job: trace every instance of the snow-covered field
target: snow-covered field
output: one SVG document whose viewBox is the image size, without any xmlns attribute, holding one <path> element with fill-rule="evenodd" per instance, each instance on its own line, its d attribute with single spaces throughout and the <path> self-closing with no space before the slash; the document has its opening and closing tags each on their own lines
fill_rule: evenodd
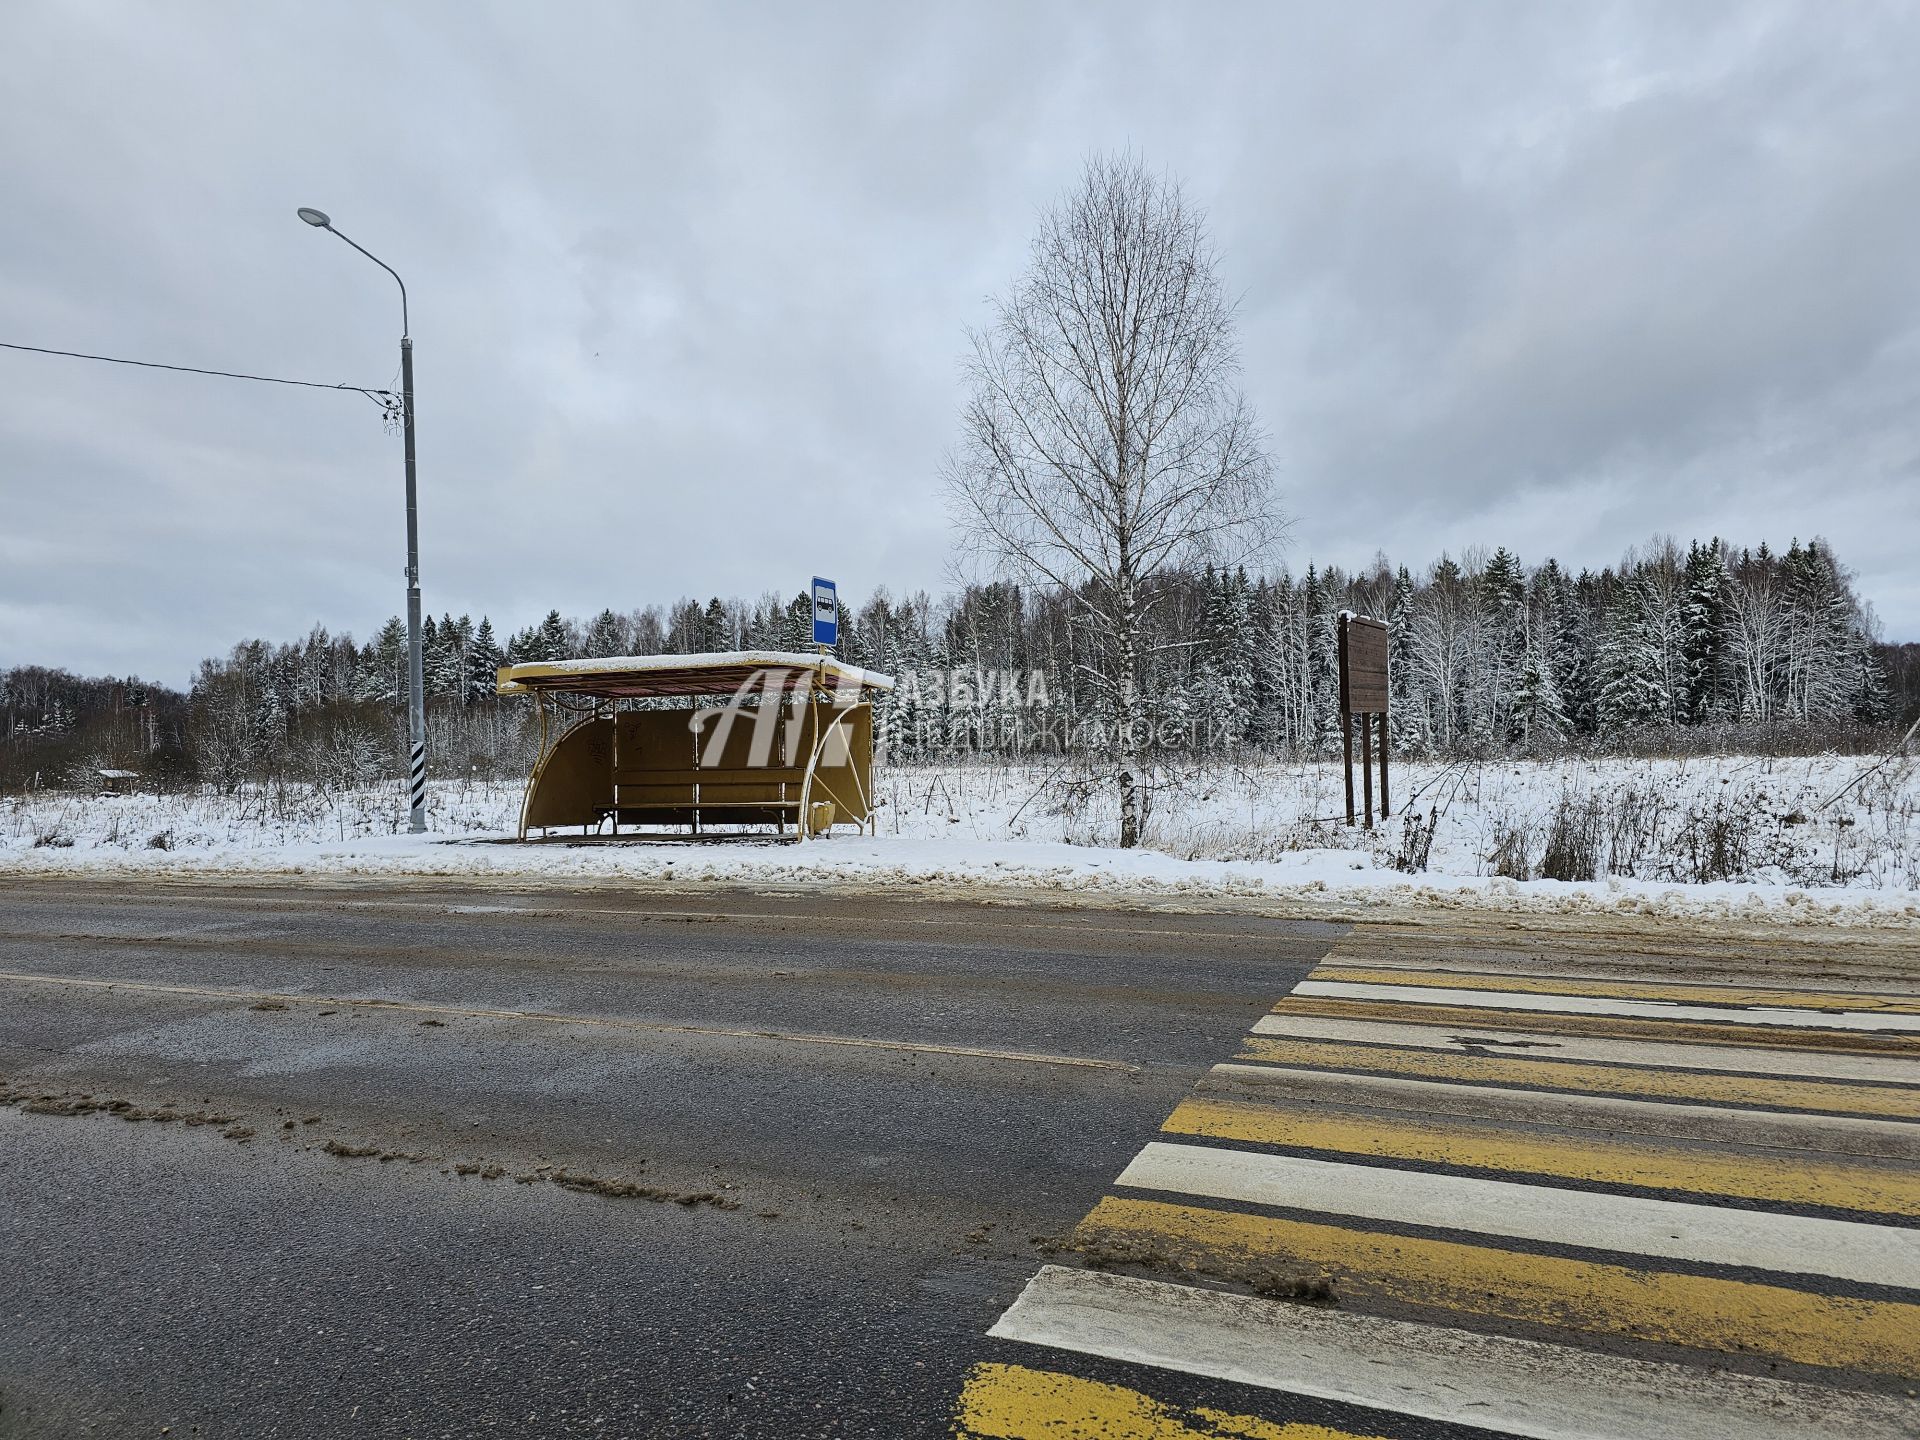
<svg viewBox="0 0 1920 1440">
<path fill-rule="evenodd" d="M 1920 919 L 1920 761 L 1825 757 L 1399 764 L 1394 771 L 1394 816 L 1372 832 L 1345 827 L 1341 769 L 1336 764 L 1211 764 L 1155 774 L 1145 849 L 1126 853 L 1103 846 L 1116 829 L 1111 787 L 1075 767 L 979 765 L 886 769 L 878 776 L 879 833 L 803 845 L 498 845 L 516 824 L 519 784 L 436 783 L 430 792 L 430 835 L 408 837 L 396 791 L 386 786 L 329 797 L 301 787 L 260 787 L 233 794 L 97 797 L 49 792 L 0 802 L 0 875 L 120 872 L 158 876 L 310 874 L 459 876 L 500 880 L 786 883 L 826 879 L 870 885 L 1016 886 L 1060 892 L 1121 892 L 1307 901 L 1842 920 L 1849 923 L 1910 924 Z"/>
</svg>

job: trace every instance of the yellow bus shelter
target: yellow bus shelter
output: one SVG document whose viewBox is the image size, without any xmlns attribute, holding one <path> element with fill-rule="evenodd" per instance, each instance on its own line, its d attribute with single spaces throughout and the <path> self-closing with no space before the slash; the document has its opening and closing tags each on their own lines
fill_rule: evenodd
<svg viewBox="0 0 1920 1440">
<path fill-rule="evenodd" d="M 623 827 L 673 827 L 694 835 L 746 825 L 772 825 L 780 836 L 800 840 L 840 824 L 872 825 L 873 694 L 892 690 L 893 679 L 818 653 L 744 651 L 519 664 L 499 668 L 496 689 L 499 695 L 532 695 L 538 708 L 540 744 L 521 812 L 520 836 L 580 826 L 582 833 L 620 835 Z"/>
</svg>

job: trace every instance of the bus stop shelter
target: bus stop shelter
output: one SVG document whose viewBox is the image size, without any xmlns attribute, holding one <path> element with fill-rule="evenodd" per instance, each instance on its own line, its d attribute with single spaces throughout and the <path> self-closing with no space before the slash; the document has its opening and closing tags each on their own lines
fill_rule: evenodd
<svg viewBox="0 0 1920 1440">
<path fill-rule="evenodd" d="M 804 839 L 840 824 L 872 826 L 873 695 L 893 689 L 893 679 L 818 653 L 743 651 L 517 664 L 498 669 L 496 693 L 533 697 L 538 712 L 539 748 L 522 807 L 519 836 L 580 827 L 583 833 L 661 837 L 660 826 L 691 837 L 769 824 L 781 838 Z"/>
</svg>

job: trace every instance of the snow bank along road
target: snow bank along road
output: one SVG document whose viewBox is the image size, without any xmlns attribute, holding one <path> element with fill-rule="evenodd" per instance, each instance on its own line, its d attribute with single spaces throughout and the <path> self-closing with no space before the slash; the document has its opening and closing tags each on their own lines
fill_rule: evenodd
<svg viewBox="0 0 1920 1440">
<path fill-rule="evenodd" d="M 1589 929 L 1567 922 L 1345 926 L 1163 909 L 1126 912 L 739 891 L 524 893 L 432 883 L 230 887 L 35 882 L 0 902 L 0 1434 L 461 1435 L 1147 1437 L 1534 1436 L 1911 1435 L 1920 1413 L 1920 946 L 1900 934 Z"/>
</svg>

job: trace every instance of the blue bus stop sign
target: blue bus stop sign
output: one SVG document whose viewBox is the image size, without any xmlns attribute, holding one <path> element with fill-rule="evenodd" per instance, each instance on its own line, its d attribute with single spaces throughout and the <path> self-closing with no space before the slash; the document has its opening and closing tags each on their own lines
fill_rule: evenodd
<svg viewBox="0 0 1920 1440">
<path fill-rule="evenodd" d="M 812 581 L 813 617 L 813 638 L 816 645 L 836 646 L 838 637 L 838 613 L 836 588 L 833 582 L 816 576 Z"/>
</svg>

